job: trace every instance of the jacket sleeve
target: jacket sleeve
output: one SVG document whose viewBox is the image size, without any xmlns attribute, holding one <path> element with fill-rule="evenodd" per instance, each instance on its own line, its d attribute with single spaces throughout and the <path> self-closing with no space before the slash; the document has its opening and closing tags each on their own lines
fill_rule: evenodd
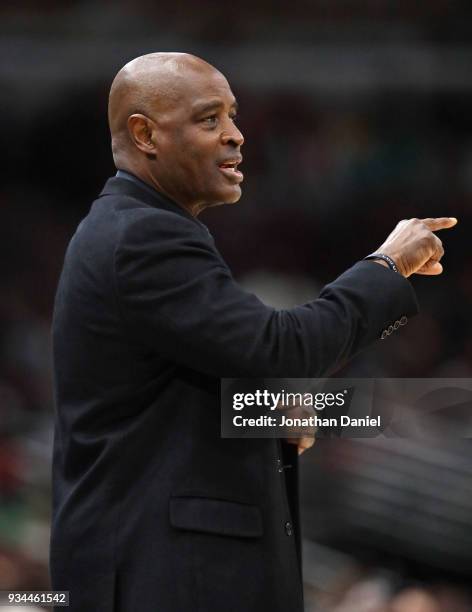
<svg viewBox="0 0 472 612">
<path fill-rule="evenodd" d="M 323 289 L 318 298 L 306 304 L 287 310 L 277 310 L 264 304 L 255 296 L 245 291 L 234 281 L 228 268 L 214 247 L 206 231 L 191 220 L 176 214 L 154 210 L 142 212 L 131 221 L 126 222 L 115 250 L 115 282 L 121 313 L 131 337 L 158 351 L 163 357 L 216 377 L 323 377 L 360 350 L 379 338 L 384 328 L 404 316 L 408 317 L 418 312 L 417 304 L 412 286 L 405 278 L 372 261 L 363 261 L 356 264 Z"/>
</svg>

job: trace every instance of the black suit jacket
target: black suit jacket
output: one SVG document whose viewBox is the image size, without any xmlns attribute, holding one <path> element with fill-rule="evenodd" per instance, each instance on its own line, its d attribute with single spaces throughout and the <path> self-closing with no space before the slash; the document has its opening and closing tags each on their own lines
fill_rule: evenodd
<svg viewBox="0 0 472 612">
<path fill-rule="evenodd" d="M 57 404 L 53 473 L 54 502 L 51 547 L 52 587 L 70 591 L 70 612 L 246 612 L 302 610 L 302 590 L 298 560 L 296 502 L 296 457 L 285 458 L 283 445 L 274 439 L 221 439 L 218 397 L 219 377 L 320 377 L 362 348 L 378 339 L 383 329 L 403 315 L 415 314 L 417 307 L 412 287 L 403 277 L 373 262 L 360 262 L 324 289 L 317 300 L 282 312 L 267 306 L 237 286 L 205 226 L 166 198 L 124 178 L 111 178 L 72 238 L 67 251 L 56 298 L 53 327 L 56 400 Z M 288 462 L 295 466 L 288 471 L 280 467 Z"/>
</svg>

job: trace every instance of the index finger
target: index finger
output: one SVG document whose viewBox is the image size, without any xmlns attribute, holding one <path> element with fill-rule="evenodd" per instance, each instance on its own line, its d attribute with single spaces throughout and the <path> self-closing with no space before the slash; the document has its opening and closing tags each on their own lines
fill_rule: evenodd
<svg viewBox="0 0 472 612">
<path fill-rule="evenodd" d="M 436 231 L 450 228 L 454 227 L 457 223 L 457 218 L 453 217 L 442 217 L 440 218 L 428 218 L 422 219 L 422 221 L 430 231 Z"/>
</svg>

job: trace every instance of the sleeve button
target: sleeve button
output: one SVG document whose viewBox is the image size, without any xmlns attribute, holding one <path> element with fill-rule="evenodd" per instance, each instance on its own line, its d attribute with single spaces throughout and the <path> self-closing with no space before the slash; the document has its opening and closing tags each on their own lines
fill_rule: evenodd
<svg viewBox="0 0 472 612">
<path fill-rule="evenodd" d="M 285 524 L 285 530 L 287 535 L 290 536 L 292 535 L 293 531 L 291 523 L 287 521 Z"/>
</svg>

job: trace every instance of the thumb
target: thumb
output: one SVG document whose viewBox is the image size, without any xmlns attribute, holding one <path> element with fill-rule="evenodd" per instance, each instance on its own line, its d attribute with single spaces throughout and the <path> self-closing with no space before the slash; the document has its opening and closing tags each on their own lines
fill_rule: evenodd
<svg viewBox="0 0 472 612">
<path fill-rule="evenodd" d="M 298 454 L 300 455 L 305 451 L 312 447 L 314 445 L 315 441 L 315 436 L 311 437 L 304 437 L 298 440 Z"/>
<path fill-rule="evenodd" d="M 430 231 L 436 231 L 450 228 L 454 227 L 457 223 L 457 218 L 453 217 L 441 217 L 439 218 L 426 218 L 422 220 L 422 221 Z"/>
<path fill-rule="evenodd" d="M 425 263 L 422 267 L 415 271 L 415 274 L 428 275 L 438 275 L 442 273 L 443 269 L 442 264 L 438 261 L 431 259 Z"/>
</svg>

